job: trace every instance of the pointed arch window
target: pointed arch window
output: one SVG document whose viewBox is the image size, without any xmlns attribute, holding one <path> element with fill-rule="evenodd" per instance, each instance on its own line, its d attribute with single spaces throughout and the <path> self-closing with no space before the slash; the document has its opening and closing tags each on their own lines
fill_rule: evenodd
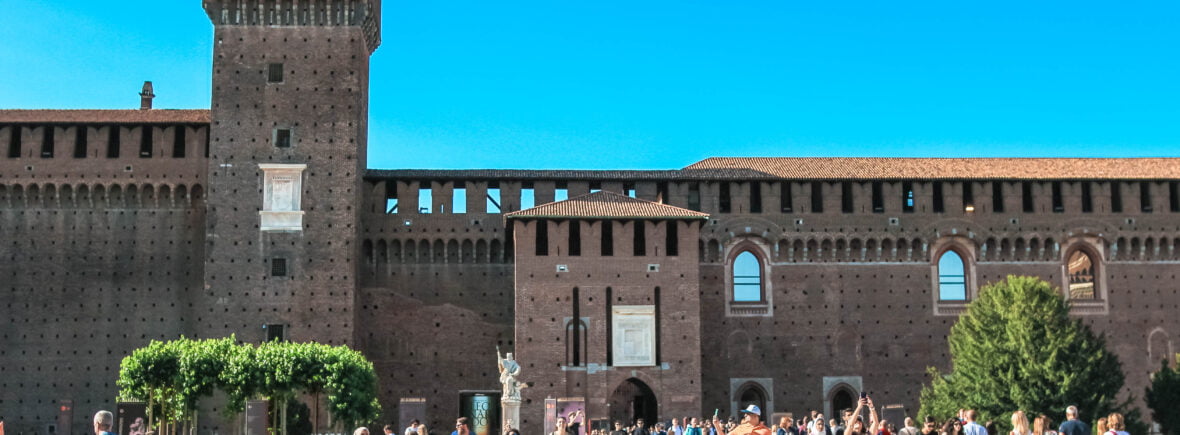
<svg viewBox="0 0 1180 435">
<path fill-rule="evenodd" d="M 743 251 L 736 256 L 732 269 L 732 301 L 737 302 L 763 302 L 762 281 L 762 263 L 755 254 L 749 251 Z"/>
<path fill-rule="evenodd" d="M 967 292 L 966 265 L 961 255 L 954 250 L 952 249 L 946 251 L 939 257 L 938 264 L 938 294 L 939 300 L 946 301 L 963 301 L 967 300 Z"/>
<path fill-rule="evenodd" d="M 1096 291 L 1095 268 L 1095 264 L 1090 255 L 1080 249 L 1071 253 L 1067 259 L 1066 269 L 1067 269 L 1069 299 L 1074 300 L 1080 300 L 1095 299 L 1099 296 Z"/>
</svg>

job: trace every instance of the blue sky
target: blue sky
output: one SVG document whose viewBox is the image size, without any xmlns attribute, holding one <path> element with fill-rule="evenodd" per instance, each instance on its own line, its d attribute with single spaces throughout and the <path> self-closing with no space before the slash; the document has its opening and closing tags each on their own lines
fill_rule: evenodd
<svg viewBox="0 0 1180 435">
<path fill-rule="evenodd" d="M 386 1 L 382 47 L 373 56 L 370 104 L 370 166 L 376 168 L 511 168 L 676 169 L 708 156 L 1180 156 L 1180 2 L 1100 2 L 660 1 Z M 0 1 L 0 108 L 136 108 L 141 81 L 154 81 L 157 108 L 209 108 L 212 29 L 196 0 L 122 1 Z"/>
</svg>

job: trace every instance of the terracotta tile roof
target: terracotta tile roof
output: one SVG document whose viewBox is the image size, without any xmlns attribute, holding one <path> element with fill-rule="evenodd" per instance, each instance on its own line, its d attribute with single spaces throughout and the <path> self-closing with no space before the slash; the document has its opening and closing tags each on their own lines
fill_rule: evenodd
<svg viewBox="0 0 1180 435">
<path fill-rule="evenodd" d="M 175 123 L 194 124 L 210 124 L 210 111 L 203 109 L 181 110 L 162 109 L 142 110 L 58 110 L 48 109 L 40 110 L 6 109 L 0 111 L 0 123 L 18 123 L 41 124 L 49 123 L 72 124 L 87 123 L 116 124 Z"/>
<path fill-rule="evenodd" d="M 582 170 L 551 169 L 539 170 L 505 169 L 477 169 L 457 170 L 435 169 L 371 169 L 366 171 L 366 177 L 373 179 L 438 180 L 532 181 L 605 181 L 622 182 L 633 181 L 706 180 L 729 179 L 739 180 L 762 179 L 775 179 L 771 175 L 749 170 Z"/>
<path fill-rule="evenodd" d="M 505 214 L 505 218 L 606 218 L 629 219 L 708 219 L 708 214 L 659 203 L 638 199 L 607 191 L 600 191 L 557 202 L 545 204 L 528 209 Z"/>
<path fill-rule="evenodd" d="M 1180 179 L 1180 158 L 776 158 L 712 157 L 688 166 L 686 170 L 734 171 L 739 174 L 753 171 L 787 179 L 1041 179 Z"/>
<path fill-rule="evenodd" d="M 620 181 L 676 178 L 681 171 L 677 170 L 566 170 L 562 169 L 552 170 L 492 169 L 468 169 L 456 170 L 434 169 L 371 169 L 366 172 L 367 176 L 377 178 L 470 180 L 512 180 L 516 181 L 545 180 L 587 180 Z"/>
</svg>

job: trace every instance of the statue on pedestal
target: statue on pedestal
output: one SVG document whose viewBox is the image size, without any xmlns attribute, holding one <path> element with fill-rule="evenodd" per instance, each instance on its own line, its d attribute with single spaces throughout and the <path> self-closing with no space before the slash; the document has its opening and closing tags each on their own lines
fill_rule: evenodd
<svg viewBox="0 0 1180 435">
<path fill-rule="evenodd" d="M 499 347 L 497 345 L 497 357 L 500 374 L 500 381 L 502 385 L 503 391 L 501 400 L 521 400 L 520 390 L 527 387 L 527 384 L 518 381 L 517 378 L 521 371 L 521 366 L 514 360 L 513 353 L 507 353 L 506 357 L 500 353 Z"/>
</svg>

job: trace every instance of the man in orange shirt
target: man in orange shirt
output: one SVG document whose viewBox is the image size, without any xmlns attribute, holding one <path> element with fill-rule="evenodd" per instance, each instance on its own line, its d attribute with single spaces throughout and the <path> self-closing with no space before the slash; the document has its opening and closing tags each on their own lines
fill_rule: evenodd
<svg viewBox="0 0 1180 435">
<path fill-rule="evenodd" d="M 763 424 L 761 417 L 761 411 L 759 407 L 751 404 L 740 412 L 744 414 L 741 424 L 728 433 L 728 435 L 772 435 L 770 429 Z M 712 421 L 714 427 L 718 434 L 725 433 L 721 420 L 715 415 Z"/>
</svg>

